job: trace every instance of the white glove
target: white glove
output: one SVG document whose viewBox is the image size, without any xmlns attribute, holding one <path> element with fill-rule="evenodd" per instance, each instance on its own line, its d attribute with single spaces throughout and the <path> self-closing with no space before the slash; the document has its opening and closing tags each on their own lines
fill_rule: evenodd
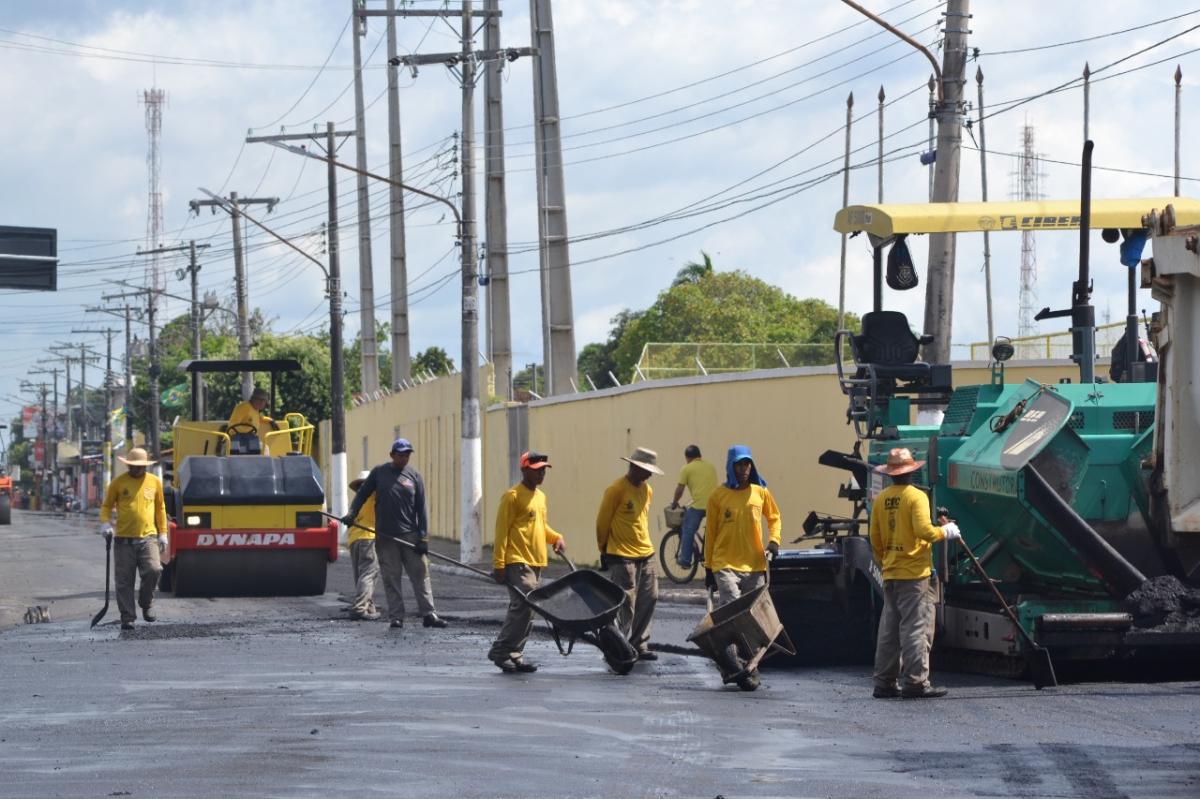
<svg viewBox="0 0 1200 799">
<path fill-rule="evenodd" d="M 168 541 L 168 536 L 165 534 L 159 534 L 157 537 L 158 545 L 160 550 L 160 554 L 164 553 L 167 547 Z"/>
<path fill-rule="evenodd" d="M 109 523 L 105 523 L 101 525 L 100 534 L 106 538 L 112 537 L 114 533 L 114 527 Z"/>
<path fill-rule="evenodd" d="M 948 522 L 940 526 L 944 534 L 944 540 L 948 541 L 959 540 L 963 537 L 956 523 L 952 522 Z"/>
</svg>

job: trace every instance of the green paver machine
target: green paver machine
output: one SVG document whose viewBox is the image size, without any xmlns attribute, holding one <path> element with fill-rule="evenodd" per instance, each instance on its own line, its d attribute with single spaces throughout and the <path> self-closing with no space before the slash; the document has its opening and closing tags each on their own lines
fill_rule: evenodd
<svg viewBox="0 0 1200 799">
<path fill-rule="evenodd" d="M 855 505 L 848 517 L 809 514 L 804 531 L 825 541 L 816 550 L 784 552 L 772 566 L 772 586 L 806 585 L 832 583 L 840 612 L 830 650 L 845 659 L 869 660 L 881 582 L 867 543 L 869 503 L 887 480 L 869 469 L 898 446 L 929 462 L 914 481 L 930 492 L 932 508 L 945 507 L 1024 626 L 1059 662 L 1149 658 L 1200 663 L 1200 615 L 1194 586 L 1200 574 L 1200 412 L 1192 387 L 1200 373 L 1200 258 L 1197 243 L 1200 203 L 1184 198 L 1090 201 L 1086 169 L 1081 201 L 852 206 L 837 213 L 838 232 L 868 235 L 874 251 L 874 309 L 863 316 L 861 331 L 838 333 L 839 377 L 858 440 L 852 453 L 826 452 L 819 461 L 853 474 L 839 494 Z M 997 340 L 989 383 L 952 388 L 951 366 L 918 361 L 918 345 L 931 340 L 913 334 L 903 314 L 883 309 L 884 249 L 900 247 L 908 234 L 984 231 L 1081 230 L 1080 268 L 1069 310 L 1040 312 L 1037 318 L 1070 317 L 1077 381 L 1050 384 L 1005 381 L 1005 362 L 1014 352 L 1007 340 Z M 959 548 L 938 544 L 933 557 L 941 589 L 936 650 L 972 669 L 1015 674 L 1023 669 L 1022 639 Z M 1106 242 L 1121 241 L 1121 260 L 1129 271 L 1129 318 L 1107 379 L 1095 375 L 1096 348 L 1087 242 L 1091 228 L 1104 229 Z M 1157 354 L 1139 340 L 1136 295 L 1138 274 L 1162 305 L 1150 325 Z M 793 639 L 803 643 L 813 624 L 812 606 L 802 613 L 776 598 Z M 914 409 L 945 405 L 941 421 L 911 423 Z M 1153 242 L 1153 259 L 1140 260 L 1145 242 Z"/>
</svg>

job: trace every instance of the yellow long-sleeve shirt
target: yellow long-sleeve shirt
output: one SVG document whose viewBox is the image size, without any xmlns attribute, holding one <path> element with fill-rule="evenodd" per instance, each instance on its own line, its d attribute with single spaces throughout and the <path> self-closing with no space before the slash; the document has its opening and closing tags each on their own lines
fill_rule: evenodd
<svg viewBox="0 0 1200 799">
<path fill-rule="evenodd" d="M 751 485 L 745 489 L 733 489 L 721 484 L 711 492 L 706 508 L 707 531 L 705 535 L 704 556 L 705 568 L 715 571 L 730 569 L 740 572 L 765 571 L 767 567 L 763 537 L 762 520 L 767 522 L 768 540 L 779 544 L 781 540 L 781 515 L 770 491 L 766 487 Z"/>
<path fill-rule="evenodd" d="M 647 481 L 636 487 L 623 475 L 615 481 L 605 490 L 598 512 L 596 525 L 597 541 L 600 552 L 627 558 L 645 558 L 653 555 L 655 550 L 649 534 L 648 513 L 653 493 Z"/>
<path fill-rule="evenodd" d="M 373 493 L 364 503 L 355 519 L 356 523 L 374 529 L 376 518 L 376 498 Z M 376 537 L 375 533 L 358 526 L 350 526 L 347 536 L 347 547 L 359 540 L 374 540 Z"/>
<path fill-rule="evenodd" d="M 521 563 L 533 567 L 545 567 L 548 562 L 547 545 L 552 546 L 564 538 L 548 525 L 546 495 L 538 489 L 531 490 L 520 482 L 505 492 L 500 501 L 497 513 L 493 551 L 493 569 L 502 569 L 509 565 Z"/>
<path fill-rule="evenodd" d="M 253 407 L 249 401 L 241 401 L 233 410 L 229 418 L 227 426 L 231 427 L 238 424 L 249 424 L 262 435 L 264 431 L 270 431 L 272 420 Z"/>
<path fill-rule="evenodd" d="M 137 479 L 126 473 L 114 478 L 108 486 L 100 511 L 100 522 L 109 522 L 115 508 L 116 514 L 115 535 L 119 537 L 138 538 L 168 533 L 168 526 L 162 482 L 157 476 L 147 472 Z"/>
<path fill-rule="evenodd" d="M 928 497 L 915 486 L 893 484 L 882 491 L 872 505 L 870 517 L 870 539 L 874 555 L 881 568 L 884 579 L 916 580 L 930 576 L 932 564 L 932 544 L 944 540 L 943 530 L 931 522 Z"/>
</svg>

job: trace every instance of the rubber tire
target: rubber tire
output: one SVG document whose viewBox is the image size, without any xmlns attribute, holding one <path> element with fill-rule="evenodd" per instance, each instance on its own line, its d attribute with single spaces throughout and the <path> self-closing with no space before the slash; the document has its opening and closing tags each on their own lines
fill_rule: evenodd
<svg viewBox="0 0 1200 799">
<path fill-rule="evenodd" d="M 679 565 L 676 559 L 682 540 L 682 533 L 681 528 L 673 528 L 664 535 L 659 547 L 659 558 L 662 571 L 669 580 L 676 584 L 687 584 L 693 580 L 699 568 L 699 563 L 694 553 L 692 565 L 689 569 Z"/>
<path fill-rule="evenodd" d="M 11 498 L 6 494 L 4 495 L 0 495 L 0 525 L 11 525 Z"/>
<path fill-rule="evenodd" d="M 618 675 L 626 675 L 630 673 L 637 661 L 637 651 L 619 631 L 613 623 L 597 631 L 598 645 L 608 666 Z"/>
</svg>

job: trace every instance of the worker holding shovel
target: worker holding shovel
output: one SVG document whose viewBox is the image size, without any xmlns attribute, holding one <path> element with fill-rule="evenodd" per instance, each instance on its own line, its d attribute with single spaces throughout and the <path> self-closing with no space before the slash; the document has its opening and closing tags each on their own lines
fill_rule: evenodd
<svg viewBox="0 0 1200 799">
<path fill-rule="evenodd" d="M 914 475 L 926 462 L 915 461 L 909 449 L 893 448 L 886 463 L 875 468 L 876 472 L 889 476 L 893 482 L 876 497 L 870 513 L 870 540 L 875 559 L 881 569 L 884 586 L 884 605 L 879 624 L 875 659 L 873 697 L 878 698 L 932 698 L 945 696 L 946 688 L 932 686 L 929 681 L 929 654 L 933 640 L 935 617 L 935 579 L 932 575 L 932 544 L 941 541 L 961 540 L 961 535 L 956 524 L 948 522 L 939 527 L 932 524 L 927 494 L 911 484 Z"/>
<path fill-rule="evenodd" d="M 509 489 L 501 498 L 497 514 L 493 553 L 493 575 L 496 582 L 514 587 L 504 623 L 488 654 L 489 659 L 505 673 L 533 673 L 538 667 L 524 659 L 523 650 L 532 628 L 533 610 L 517 593 L 527 594 L 538 587 L 541 571 L 548 565 L 547 544 L 559 555 L 565 552 L 564 538 L 548 525 L 546 497 L 539 487 L 543 482 L 550 464 L 548 455 L 530 451 L 520 456 L 521 482 Z"/>
<path fill-rule="evenodd" d="M 161 557 L 167 546 L 168 525 L 162 481 L 155 475 L 147 472 L 146 468 L 154 463 L 143 448 L 132 448 L 127 457 L 118 456 L 118 460 L 128 466 L 127 472 L 113 479 L 108 486 L 100 511 L 101 532 L 107 540 L 115 537 L 115 571 L 116 594 L 122 630 L 133 630 L 136 617 L 136 607 L 140 605 L 145 622 L 154 622 L 156 618 L 152 606 L 155 593 L 162 570 Z M 139 573 L 141 582 L 135 607 L 134 586 Z M 115 528 L 111 521 L 113 510 L 117 513 Z"/>
</svg>

